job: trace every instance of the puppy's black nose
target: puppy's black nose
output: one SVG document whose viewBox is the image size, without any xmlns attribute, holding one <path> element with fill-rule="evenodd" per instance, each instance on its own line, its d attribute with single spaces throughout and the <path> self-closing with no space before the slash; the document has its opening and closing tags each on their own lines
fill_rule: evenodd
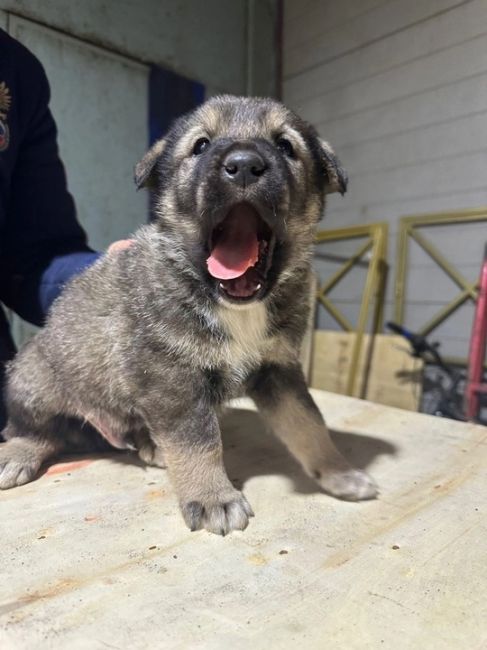
<svg viewBox="0 0 487 650">
<path fill-rule="evenodd" d="M 243 150 L 235 150 L 229 153 L 223 161 L 224 175 L 227 179 L 238 184 L 243 187 L 250 185 L 258 181 L 265 171 L 267 167 L 261 156 L 256 151 L 241 149 Z"/>
</svg>

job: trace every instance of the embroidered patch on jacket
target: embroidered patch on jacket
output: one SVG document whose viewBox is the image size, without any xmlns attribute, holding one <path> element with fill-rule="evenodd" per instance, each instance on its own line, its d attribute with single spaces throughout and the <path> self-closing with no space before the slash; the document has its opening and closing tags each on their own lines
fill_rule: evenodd
<svg viewBox="0 0 487 650">
<path fill-rule="evenodd" d="M 8 148 L 10 137 L 10 133 L 7 121 L 8 112 L 11 105 L 11 98 L 10 91 L 5 82 L 0 82 L 0 153 Z"/>
</svg>

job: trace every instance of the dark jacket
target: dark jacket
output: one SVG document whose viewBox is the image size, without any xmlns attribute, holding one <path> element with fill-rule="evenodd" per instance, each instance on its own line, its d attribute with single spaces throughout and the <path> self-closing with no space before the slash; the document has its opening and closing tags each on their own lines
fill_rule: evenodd
<svg viewBox="0 0 487 650">
<path fill-rule="evenodd" d="M 64 169 L 58 153 L 55 124 L 48 107 L 50 93 L 47 78 L 39 61 L 23 46 L 0 29 L 0 301 L 29 322 L 41 325 L 50 305 L 70 278 L 95 260 L 98 255 L 87 246 L 85 233 L 77 221 L 74 202 L 67 189 Z M 12 356 L 13 349 L 3 312 L 0 316 L 0 361 Z"/>
</svg>

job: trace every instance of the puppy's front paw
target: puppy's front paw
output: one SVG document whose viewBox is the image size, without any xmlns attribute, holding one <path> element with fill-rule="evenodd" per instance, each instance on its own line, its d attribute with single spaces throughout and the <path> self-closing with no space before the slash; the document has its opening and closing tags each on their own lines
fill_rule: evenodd
<svg viewBox="0 0 487 650">
<path fill-rule="evenodd" d="M 244 495 L 238 491 L 234 491 L 234 493 L 229 495 L 217 495 L 213 498 L 209 498 L 204 500 L 195 500 L 187 502 L 181 505 L 182 514 L 187 525 L 193 531 L 204 528 L 210 532 L 224 536 L 233 530 L 243 530 L 247 527 L 249 520 L 254 514 L 250 505 Z"/>
<path fill-rule="evenodd" d="M 315 479 L 324 491 L 340 499 L 352 501 L 374 499 L 378 494 L 378 487 L 374 480 L 364 471 L 352 468 L 346 469 L 328 469 L 322 472 L 315 472 Z"/>
<path fill-rule="evenodd" d="M 31 481 L 36 477 L 42 463 L 43 457 L 36 454 L 35 446 L 29 445 L 28 441 L 15 438 L 0 445 L 0 489 L 8 489 L 13 487 L 22 485 Z"/>
</svg>

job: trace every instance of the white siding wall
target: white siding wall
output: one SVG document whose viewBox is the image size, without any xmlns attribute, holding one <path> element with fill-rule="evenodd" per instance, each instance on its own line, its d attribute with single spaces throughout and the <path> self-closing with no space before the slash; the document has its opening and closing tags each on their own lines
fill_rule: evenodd
<svg viewBox="0 0 487 650">
<path fill-rule="evenodd" d="M 288 105 L 317 126 L 321 134 L 333 144 L 350 176 L 350 188 L 344 200 L 334 196 L 329 201 L 325 226 L 329 228 L 386 220 L 390 225 L 390 252 L 391 268 L 388 291 L 388 316 L 391 312 L 396 237 L 399 219 L 402 215 L 487 206 L 487 2 L 483 0 L 423 0 L 417 3 L 406 0 L 285 0 L 284 25 L 284 99 Z M 416 328 L 456 294 L 455 287 L 422 252 L 411 247 L 412 259 L 405 324 Z M 466 278 L 473 280 L 478 275 L 487 233 L 487 223 L 477 225 L 462 225 L 427 233 L 461 270 Z M 464 357 L 467 353 L 473 309 L 467 306 L 434 332 L 448 353 Z M 334 295 L 346 314 L 355 314 L 360 295 L 359 279 L 337 288 Z M 321 316 L 320 325 L 333 328 L 332 320 Z"/>
</svg>

